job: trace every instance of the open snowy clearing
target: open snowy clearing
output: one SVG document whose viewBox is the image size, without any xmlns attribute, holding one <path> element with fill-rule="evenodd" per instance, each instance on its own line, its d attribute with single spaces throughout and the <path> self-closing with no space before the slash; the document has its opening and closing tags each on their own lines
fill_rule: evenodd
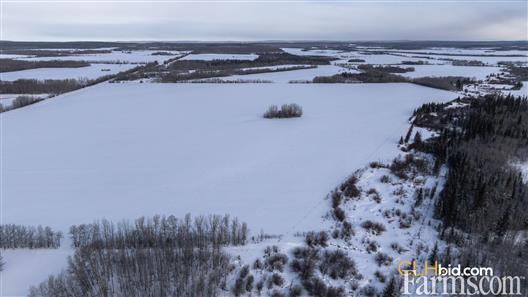
<svg viewBox="0 0 528 297">
<path fill-rule="evenodd" d="M 70 225 L 91 222 L 104 217 L 115 221 L 157 214 L 231 214 L 248 223 L 254 233 L 262 229 L 269 233 L 290 236 L 295 232 L 323 228 L 327 223 L 320 218 L 328 209 L 324 197 L 344 178 L 370 161 L 392 159 L 398 152 L 396 142 L 407 126 L 407 119 L 412 110 L 423 102 L 452 100 L 457 94 L 404 83 L 394 84 L 302 85 L 282 84 L 110 84 L 106 83 L 77 91 L 17 110 L 1 114 L 2 120 L 3 205 L 2 212 L 3 223 L 44 224 L 66 232 Z M 64 242 L 64 249 L 33 253 L 22 250 L 6 252 L 4 256 L 8 265 L 3 273 L 3 295 L 24 295 L 28 288 L 64 267 L 69 249 Z M 305 114 L 299 119 L 268 120 L 260 117 L 269 105 L 295 102 L 303 106 Z"/>
<path fill-rule="evenodd" d="M 19 79 L 36 79 L 40 80 L 51 79 L 82 79 L 80 78 L 95 79 L 107 75 L 115 74 L 129 69 L 136 66 L 132 64 L 91 64 L 90 66 L 74 68 L 40 68 L 17 71 L 0 73 L 0 80 L 9 81 L 13 81 Z"/>
<path fill-rule="evenodd" d="M 110 53 L 94 54 L 76 55 L 52 57 L 37 57 L 21 58 L 21 60 L 38 61 L 63 60 L 69 60 L 93 62 L 134 63 L 147 63 L 156 61 L 161 64 L 166 60 L 177 57 L 184 52 L 170 51 L 171 55 L 152 55 L 158 51 L 146 50 L 140 50 L 138 51 L 113 51 Z"/>
<path fill-rule="evenodd" d="M 501 73 L 501 67 L 475 66 L 464 66 L 442 65 L 411 65 L 415 70 L 415 71 L 403 73 L 400 75 L 407 77 L 413 78 L 431 76 L 459 76 L 480 79 L 485 79 L 487 75 L 494 73 Z"/>
<path fill-rule="evenodd" d="M 289 230 L 341 180 L 353 170 L 371 159 L 392 156 L 396 149 L 394 143 L 405 128 L 407 118 L 412 110 L 422 102 L 439 101 L 455 98 L 456 94 L 408 84 L 300 85 L 279 84 L 253 85 L 129 84 L 104 84 L 74 92 L 21 109 L 2 114 L 3 218 L 5 223 L 45 224 L 64 231 L 72 224 L 87 222 L 104 217 L 115 220 L 159 213 L 174 214 L 230 213 L 249 223 L 250 227 L 273 233 L 283 233 Z M 280 104 L 294 102 L 303 106 L 305 114 L 302 118 L 287 120 L 267 120 L 260 117 L 269 104 Z M 303 226 L 300 230 L 318 227 L 318 221 L 312 221 L 310 226 Z"/>
<path fill-rule="evenodd" d="M 297 70 L 283 71 L 273 72 L 267 72 L 254 74 L 240 75 L 229 76 L 223 79 L 226 80 L 263 80 L 270 81 L 278 83 L 287 83 L 291 81 L 310 81 L 317 76 L 330 76 L 342 72 L 349 72 L 356 73 L 359 71 L 353 70 L 349 70 L 345 68 L 333 65 L 321 65 L 314 68 L 305 69 Z"/>
</svg>

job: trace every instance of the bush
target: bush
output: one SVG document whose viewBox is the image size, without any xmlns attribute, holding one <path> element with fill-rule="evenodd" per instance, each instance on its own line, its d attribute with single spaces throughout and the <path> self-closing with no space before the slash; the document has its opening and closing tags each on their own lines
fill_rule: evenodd
<svg viewBox="0 0 528 297">
<path fill-rule="evenodd" d="M 366 285 L 368 286 L 363 287 L 360 292 L 360 296 L 370 297 L 374 297 L 377 296 L 378 292 L 377 292 L 376 288 L 370 285 Z"/>
<path fill-rule="evenodd" d="M 270 272 L 276 270 L 282 272 L 285 264 L 288 262 L 288 258 L 285 254 L 279 253 L 275 253 L 267 258 L 265 266 Z"/>
<path fill-rule="evenodd" d="M 367 243 L 366 250 L 369 253 L 377 252 L 378 248 L 379 248 L 379 244 L 375 241 L 370 241 Z"/>
<path fill-rule="evenodd" d="M 345 211 L 339 207 L 335 207 L 337 208 L 334 208 L 334 215 L 337 220 L 341 222 L 343 222 L 345 220 L 346 216 Z"/>
<path fill-rule="evenodd" d="M 277 273 L 273 273 L 271 277 L 270 282 L 274 285 L 280 287 L 284 284 L 284 279 L 281 275 Z"/>
<path fill-rule="evenodd" d="M 277 118 L 288 118 L 301 117 L 303 113 L 302 107 L 294 103 L 292 104 L 286 104 L 282 105 L 280 109 L 275 105 L 271 105 L 268 109 L 264 114 L 263 117 L 268 119 Z"/>
<path fill-rule="evenodd" d="M 300 297 L 302 294 L 303 289 L 302 286 L 298 285 L 295 285 L 290 288 L 289 295 L 291 297 Z"/>
<path fill-rule="evenodd" d="M 354 261 L 347 256 L 347 254 L 340 250 L 333 251 L 325 251 L 322 256 L 321 262 L 319 266 L 319 270 L 324 274 L 329 275 L 333 279 L 345 279 L 357 274 L 357 272 Z"/>
<path fill-rule="evenodd" d="M 316 266 L 316 263 L 319 258 L 319 251 L 316 249 L 304 247 L 298 247 L 293 250 L 293 254 L 295 259 L 291 261 L 290 265 L 291 269 L 299 275 L 302 280 L 306 280 L 312 277 Z"/>
<path fill-rule="evenodd" d="M 359 197 L 360 193 L 360 191 L 356 185 L 358 181 L 358 178 L 354 175 L 350 176 L 346 181 L 341 184 L 340 189 L 343 193 L 345 196 L 353 198 L 355 197 Z"/>
<path fill-rule="evenodd" d="M 329 238 L 327 233 L 323 231 L 317 232 L 316 232 L 311 231 L 306 234 L 305 238 L 305 242 L 309 247 L 320 246 L 325 247 L 327 246 L 327 242 Z"/>
<path fill-rule="evenodd" d="M 386 266 L 390 265 L 393 261 L 393 258 L 384 253 L 380 252 L 378 254 L 377 252 L 375 259 L 376 263 L 380 266 Z"/>
<path fill-rule="evenodd" d="M 367 220 L 362 223 L 361 226 L 362 227 L 375 235 L 379 235 L 383 232 L 387 230 L 386 229 L 384 225 L 380 223 Z"/>
</svg>

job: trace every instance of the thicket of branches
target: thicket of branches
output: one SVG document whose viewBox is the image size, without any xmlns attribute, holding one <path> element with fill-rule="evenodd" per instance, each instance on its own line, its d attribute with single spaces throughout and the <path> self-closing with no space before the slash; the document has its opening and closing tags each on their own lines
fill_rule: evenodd
<svg viewBox="0 0 528 297">
<path fill-rule="evenodd" d="M 53 231 L 50 227 L 36 226 L 38 227 L 10 224 L 0 225 L 0 248 L 7 249 L 11 249 L 26 248 L 33 249 L 48 248 L 55 249 L 60 247 L 60 241 L 63 236 L 61 232 Z"/>
<path fill-rule="evenodd" d="M 59 94 L 64 93 L 78 89 L 101 82 L 109 78 L 107 77 L 103 77 L 95 80 L 81 79 L 46 80 L 26 79 L 20 79 L 13 81 L 0 81 L 0 93 L 5 94 Z"/>
<path fill-rule="evenodd" d="M 188 215 L 181 219 L 159 216 L 138 219 L 133 223 L 124 222 L 116 224 L 106 221 L 85 225 L 72 226 L 70 233 L 76 252 L 69 262 L 67 270 L 56 276 L 52 276 L 45 282 L 31 289 L 29 297 L 58 297 L 113 296 L 117 297 L 142 296 L 217 296 L 220 288 L 227 289 L 226 279 L 230 271 L 229 257 L 221 248 L 227 245 L 240 245 L 245 243 L 247 235 L 246 223 L 239 223 L 236 218 L 232 219 L 227 216 L 201 216 L 193 218 Z"/>
<path fill-rule="evenodd" d="M 76 68 L 81 67 L 90 66 L 90 63 L 83 61 L 56 60 L 46 61 L 29 61 L 25 60 L 5 59 L 0 59 L 0 73 L 5 72 L 24 70 L 28 69 L 43 68 Z"/>
</svg>

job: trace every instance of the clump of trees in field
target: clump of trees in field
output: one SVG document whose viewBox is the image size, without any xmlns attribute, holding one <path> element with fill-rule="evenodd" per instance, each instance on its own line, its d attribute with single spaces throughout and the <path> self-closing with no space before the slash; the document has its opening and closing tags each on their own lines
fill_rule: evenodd
<svg viewBox="0 0 528 297">
<path fill-rule="evenodd" d="M 171 216 L 157 216 L 150 218 L 140 218 L 132 222 L 123 222 L 116 224 L 105 220 L 91 224 L 71 226 L 70 233 L 76 252 L 69 262 L 67 270 L 56 276 L 51 276 L 48 280 L 30 290 L 29 297 L 47 297 L 108 296 L 122 297 L 129 296 L 218 296 L 220 288 L 227 290 L 227 277 L 231 270 L 229 257 L 221 248 L 230 245 L 241 245 L 246 243 L 248 230 L 246 224 L 228 216 L 200 216 L 193 218 L 188 215 L 181 219 Z"/>
<path fill-rule="evenodd" d="M 276 105 L 271 105 L 266 111 L 263 115 L 263 117 L 268 119 L 279 118 L 290 118 L 301 117 L 303 113 L 302 107 L 299 105 L 294 103 L 292 104 L 286 104 L 282 105 L 279 109 Z"/>
<path fill-rule="evenodd" d="M 63 235 L 60 231 L 53 231 L 50 227 L 36 226 L 38 227 L 10 224 L 0 225 L 0 248 L 7 249 L 17 249 L 21 248 L 38 249 L 56 249 L 60 247 L 60 241 Z"/>
</svg>

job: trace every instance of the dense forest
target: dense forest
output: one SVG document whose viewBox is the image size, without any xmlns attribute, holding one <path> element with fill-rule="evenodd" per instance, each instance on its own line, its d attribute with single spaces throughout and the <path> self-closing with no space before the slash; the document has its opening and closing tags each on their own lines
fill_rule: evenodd
<svg viewBox="0 0 528 297">
<path fill-rule="evenodd" d="M 446 182 L 436 209 L 436 214 L 444 223 L 441 233 L 442 238 L 463 247 L 461 259 L 466 265 L 479 266 L 489 266 L 506 275 L 521 275 L 528 276 L 528 241 L 525 236 L 528 225 L 528 187 L 521 172 L 515 163 L 525 163 L 528 156 L 528 102 L 526 98 L 496 95 L 488 95 L 475 98 L 458 99 L 456 103 L 464 107 L 449 108 L 447 104 L 427 104 L 415 111 L 414 125 L 439 130 L 440 135 L 425 143 L 421 144 L 419 149 L 433 153 L 437 158 L 437 167 L 444 162 L 448 167 Z"/>
</svg>

